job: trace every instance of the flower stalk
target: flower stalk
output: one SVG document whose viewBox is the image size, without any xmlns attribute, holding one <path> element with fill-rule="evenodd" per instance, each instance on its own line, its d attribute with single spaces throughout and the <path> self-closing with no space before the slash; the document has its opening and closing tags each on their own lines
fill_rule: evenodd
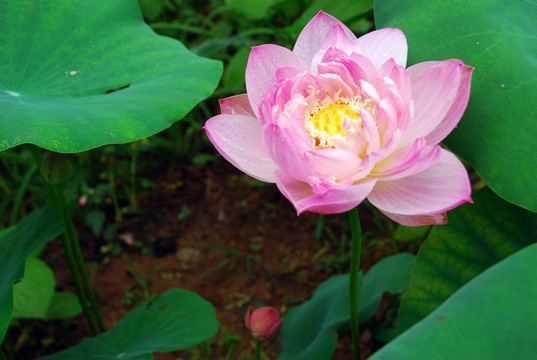
<svg viewBox="0 0 537 360">
<path fill-rule="evenodd" d="M 261 343 L 260 339 L 256 339 L 255 342 L 256 342 L 255 351 L 255 358 L 256 360 L 260 360 L 261 348 Z"/>
<path fill-rule="evenodd" d="M 96 321 L 99 332 L 105 332 L 106 330 L 99 311 L 95 296 L 92 290 L 88 275 L 86 270 L 86 266 L 83 258 L 77 234 L 67 208 L 63 190 L 59 185 L 56 185 L 57 189 L 57 196 L 65 218 L 69 219 L 66 223 L 66 228 L 72 247 L 73 252 L 77 263 L 80 276 L 82 279 L 83 285 L 90 304 L 90 308 Z"/>
<path fill-rule="evenodd" d="M 348 211 L 349 220 L 351 227 L 351 262 L 349 287 L 350 301 L 350 313 L 351 333 L 353 346 L 354 358 L 356 360 L 360 360 L 360 345 L 359 341 L 360 337 L 359 328 L 359 269 L 360 265 L 362 241 L 361 234 L 361 228 L 359 216 L 357 208 Z"/>
<path fill-rule="evenodd" d="M 51 198 L 57 205 L 62 215 L 65 225 L 65 229 L 61 238 L 64 251 L 71 275 L 77 296 L 81 305 L 83 313 L 87 322 L 92 336 L 96 335 L 100 332 L 106 331 L 88 278 L 84 261 L 82 257 L 77 235 L 66 203 L 62 188 L 60 184 L 51 184 L 42 173 L 45 186 L 48 193 Z M 37 146 L 30 146 L 31 151 L 38 168 L 41 168 L 43 161 L 43 155 Z M 84 284 L 82 286 L 81 277 Z M 85 298 L 87 294 L 89 299 Z"/>
</svg>

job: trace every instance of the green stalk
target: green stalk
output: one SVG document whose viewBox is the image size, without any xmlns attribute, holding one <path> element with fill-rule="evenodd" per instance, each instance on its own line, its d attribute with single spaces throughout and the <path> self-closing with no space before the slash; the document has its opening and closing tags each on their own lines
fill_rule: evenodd
<svg viewBox="0 0 537 360">
<path fill-rule="evenodd" d="M 43 176 L 43 181 L 47 191 L 52 199 L 57 205 L 59 208 L 66 225 L 66 229 L 61 237 L 65 255 L 67 260 L 76 293 L 80 303 L 92 336 L 96 336 L 97 332 L 93 317 L 88 306 L 80 280 L 72 245 L 69 236 L 69 230 L 70 226 L 74 230 L 70 215 L 67 209 L 63 195 L 63 190 L 58 186 L 52 186 Z M 39 170 L 43 161 L 43 156 L 37 146 L 30 146 L 31 151 L 38 168 Z M 80 267 L 85 269 L 83 262 Z M 91 287 L 89 291 L 91 292 Z"/>
<path fill-rule="evenodd" d="M 64 250 L 75 288 L 75 290 L 82 308 L 85 317 L 89 327 L 91 335 L 93 336 L 97 335 L 97 330 L 91 313 L 86 300 L 80 281 L 75 260 L 72 249 L 71 242 L 66 232 L 64 232 L 61 237 Z"/>
<path fill-rule="evenodd" d="M 57 192 L 62 214 L 67 218 L 66 223 L 67 232 L 71 241 L 75 257 L 78 264 L 79 272 L 82 278 L 85 290 L 90 302 L 91 308 L 98 326 L 100 332 L 106 332 L 98 307 L 89 279 L 79 243 L 77 234 L 69 212 L 67 208 L 63 190 L 58 184 L 57 187 Z"/>
<path fill-rule="evenodd" d="M 20 207 L 23 200 L 24 199 L 24 195 L 35 172 L 37 170 L 37 166 L 35 164 L 29 168 L 26 173 L 18 189 L 12 209 L 10 217 L 9 226 L 13 226 L 17 223 L 17 219 Z"/>
<path fill-rule="evenodd" d="M 256 341 L 255 358 L 256 360 L 260 360 L 261 347 L 261 343 L 259 339 L 254 340 Z"/>
<path fill-rule="evenodd" d="M 350 280 L 349 286 L 350 298 L 350 317 L 352 341 L 353 344 L 354 360 L 360 360 L 359 325 L 359 308 L 358 304 L 359 284 L 359 269 L 360 263 L 362 242 L 360 221 L 357 207 L 348 212 L 349 219 L 351 227 L 351 234 L 352 238 L 351 247 L 351 257 Z"/>
</svg>

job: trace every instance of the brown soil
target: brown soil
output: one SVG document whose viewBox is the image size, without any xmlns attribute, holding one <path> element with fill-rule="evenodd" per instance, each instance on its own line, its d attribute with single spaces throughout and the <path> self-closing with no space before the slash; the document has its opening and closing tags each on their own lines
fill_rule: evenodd
<svg viewBox="0 0 537 360">
<path fill-rule="evenodd" d="M 328 249 L 324 256 L 335 253 L 337 245 L 324 232 L 320 241 L 314 237 L 319 215 L 308 213 L 297 216 L 293 207 L 278 191 L 275 185 L 269 184 L 262 186 L 227 164 L 212 163 L 204 166 L 187 166 L 184 170 L 165 173 L 158 180 L 155 188 L 140 195 L 138 200 L 139 212 L 124 215 L 121 221 L 121 236 L 144 246 L 135 246 L 121 240 L 121 255 L 104 257 L 100 251 L 103 241 L 88 235 L 81 237 L 91 279 L 106 327 L 110 328 L 138 304 L 146 300 L 146 295 L 158 295 L 170 288 L 178 287 L 196 292 L 214 305 L 220 325 L 220 333 L 224 329 L 241 339 L 233 358 L 239 358 L 241 353 L 251 358 L 254 352 L 254 341 L 244 326 L 243 317 L 247 305 L 271 305 L 284 312 L 311 297 L 318 284 L 335 273 L 317 254 Z M 89 333 L 81 316 L 56 327 L 48 334 L 45 325 L 37 326 L 42 332 L 32 336 L 47 338 L 49 342 L 38 341 L 38 353 L 42 355 L 76 343 Z M 43 257 L 54 268 L 58 289 L 72 289 L 70 277 L 59 242 L 55 241 L 49 245 Z M 340 238 L 340 233 L 349 231 L 345 214 L 327 216 L 325 226 Z M 340 340 L 334 359 L 351 359 L 351 345 L 348 336 Z M 361 205 L 362 232 L 377 231 L 368 208 Z M 276 359 L 279 352 L 279 338 L 263 347 L 267 359 Z M 361 268 L 368 268 L 385 253 L 366 251 Z M 184 351 L 165 354 L 156 354 L 155 359 L 193 358 Z M 363 358 L 367 357 L 375 344 L 367 332 L 363 337 Z M 20 342 L 19 359 L 30 358 L 20 335 L 12 334 Z M 216 354 L 211 358 L 224 359 L 225 351 L 218 352 L 218 335 L 212 346 Z M 132 273 L 137 273 L 148 282 L 149 294 L 144 294 L 144 288 Z M 348 269 L 348 260 L 342 262 L 342 272 Z M 149 248 L 153 249 L 155 256 L 146 255 Z M 178 220 L 179 213 L 188 216 Z"/>
</svg>

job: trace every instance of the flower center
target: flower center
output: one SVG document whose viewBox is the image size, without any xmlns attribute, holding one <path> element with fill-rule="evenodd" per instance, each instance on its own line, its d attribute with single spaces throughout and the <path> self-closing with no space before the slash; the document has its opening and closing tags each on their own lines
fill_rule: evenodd
<svg viewBox="0 0 537 360">
<path fill-rule="evenodd" d="M 334 148 L 333 138 L 336 137 L 346 139 L 349 130 L 356 125 L 361 125 L 359 112 L 362 104 L 360 97 L 351 99 L 345 98 L 339 98 L 337 102 L 327 105 L 316 105 L 306 111 L 305 118 L 305 128 L 312 139 L 312 144 L 314 149 Z"/>
<path fill-rule="evenodd" d="M 345 136 L 345 132 L 342 127 L 342 121 L 345 116 L 349 117 L 350 120 L 358 120 L 360 115 L 348 105 L 342 104 L 332 104 L 321 109 L 313 115 L 310 121 L 314 129 L 320 132 L 324 132 L 330 137 L 337 135 L 343 137 Z"/>
</svg>

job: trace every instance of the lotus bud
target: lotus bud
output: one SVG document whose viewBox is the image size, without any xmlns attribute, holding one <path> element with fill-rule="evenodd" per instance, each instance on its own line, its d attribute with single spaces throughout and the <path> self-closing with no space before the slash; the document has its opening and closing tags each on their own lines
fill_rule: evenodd
<svg viewBox="0 0 537 360">
<path fill-rule="evenodd" d="M 42 163 L 41 169 L 42 173 L 46 180 L 48 182 L 53 185 L 59 185 L 64 183 L 72 176 L 73 172 L 73 166 L 70 160 L 66 154 L 57 153 L 53 152 L 48 152 L 45 156 Z"/>
<path fill-rule="evenodd" d="M 83 195 L 79 197 L 78 202 L 81 207 L 85 207 L 83 206 L 87 205 L 87 196 L 85 195 Z"/>
<path fill-rule="evenodd" d="M 247 311 L 245 318 L 245 324 L 255 337 L 261 340 L 272 339 L 278 334 L 282 324 L 282 319 L 280 314 L 274 307 L 263 307 L 256 309 L 250 306 Z"/>
</svg>

